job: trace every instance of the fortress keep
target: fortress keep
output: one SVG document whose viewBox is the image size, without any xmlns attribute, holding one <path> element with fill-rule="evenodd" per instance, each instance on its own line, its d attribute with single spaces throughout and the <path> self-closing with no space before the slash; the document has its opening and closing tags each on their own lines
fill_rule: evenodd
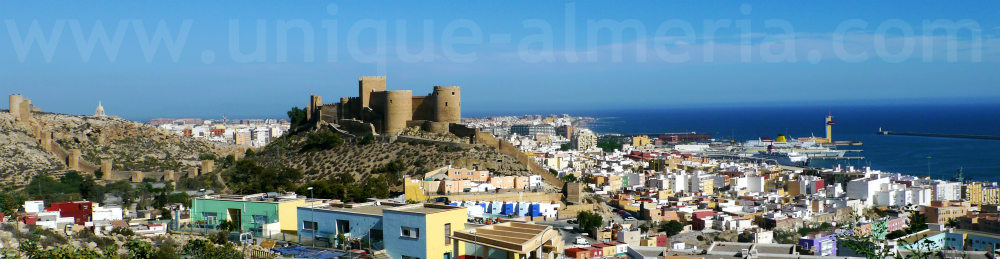
<svg viewBox="0 0 1000 259">
<path fill-rule="evenodd" d="M 411 90 L 386 90 L 386 78 L 381 76 L 367 76 L 359 78 L 358 83 L 359 97 L 341 97 L 338 103 L 328 104 L 323 104 L 320 96 L 310 95 L 310 102 L 307 108 L 307 120 L 337 123 L 343 126 L 359 126 L 364 127 L 368 123 L 377 133 L 386 134 L 395 134 L 409 127 L 420 127 L 426 130 L 437 131 L 447 131 L 450 124 L 461 122 L 461 97 L 460 86 L 434 86 L 432 92 L 426 96 L 414 96 Z"/>
</svg>

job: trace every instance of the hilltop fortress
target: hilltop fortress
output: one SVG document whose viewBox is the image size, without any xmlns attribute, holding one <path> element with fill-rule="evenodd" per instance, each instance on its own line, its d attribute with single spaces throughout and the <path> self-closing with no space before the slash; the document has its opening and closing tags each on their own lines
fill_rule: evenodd
<svg viewBox="0 0 1000 259">
<path fill-rule="evenodd" d="M 385 76 L 365 76 L 358 79 L 358 97 L 341 97 L 339 103 L 323 104 L 321 96 L 311 94 L 306 113 L 308 122 L 315 123 L 328 123 L 338 125 L 340 129 L 352 133 L 388 135 L 392 139 L 415 139 L 409 136 L 400 136 L 407 128 L 416 128 L 428 132 L 450 134 L 462 139 L 465 144 L 488 146 L 502 153 L 513 157 L 520 163 L 526 165 L 531 173 L 541 175 L 545 181 L 557 186 L 562 186 L 562 181 L 556 176 L 535 163 L 529 156 L 522 152 L 510 142 L 496 138 L 489 132 L 484 132 L 461 123 L 461 94 L 459 86 L 434 86 L 432 92 L 426 96 L 414 96 L 411 90 L 387 90 Z"/>
<path fill-rule="evenodd" d="M 368 128 L 380 134 L 397 134 L 409 127 L 419 127 L 427 131 L 440 132 L 447 132 L 450 124 L 461 122 L 461 92 L 459 86 L 434 86 L 432 92 L 426 96 L 414 96 L 411 90 L 386 90 L 386 78 L 381 76 L 367 76 L 359 78 L 358 97 L 341 97 L 339 103 L 323 104 L 320 96 L 311 95 L 309 104 L 307 108 L 307 120 L 328 122 L 355 129 L 359 128 L 363 129 Z"/>
</svg>

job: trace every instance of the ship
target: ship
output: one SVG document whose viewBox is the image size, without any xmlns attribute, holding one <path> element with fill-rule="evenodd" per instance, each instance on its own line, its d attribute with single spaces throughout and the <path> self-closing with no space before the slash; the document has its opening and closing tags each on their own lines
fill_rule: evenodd
<svg viewBox="0 0 1000 259">
<path fill-rule="evenodd" d="M 750 154 L 751 157 L 772 160 L 781 165 L 790 166 L 795 166 L 804 167 L 808 165 L 809 161 L 809 157 L 806 155 L 793 150 L 780 150 L 773 146 L 769 146 L 766 151 L 760 151 Z"/>
<path fill-rule="evenodd" d="M 846 151 L 833 149 L 822 145 L 814 141 L 807 140 L 789 139 L 783 135 L 779 135 L 773 140 L 767 138 L 755 140 L 751 140 L 744 143 L 741 148 L 744 153 L 754 154 L 759 152 L 768 151 L 773 148 L 778 150 L 789 151 L 800 153 L 810 158 L 841 158 L 845 156 Z M 816 139 L 814 138 L 806 138 L 809 139 Z"/>
</svg>

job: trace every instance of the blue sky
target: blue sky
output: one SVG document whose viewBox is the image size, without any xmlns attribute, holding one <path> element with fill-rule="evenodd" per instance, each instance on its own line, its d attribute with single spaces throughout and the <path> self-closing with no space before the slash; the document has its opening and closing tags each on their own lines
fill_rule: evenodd
<svg viewBox="0 0 1000 259">
<path fill-rule="evenodd" d="M 322 95 L 327 102 L 356 94 L 356 78 L 365 75 L 388 75 L 389 89 L 413 89 L 415 94 L 429 93 L 433 85 L 462 85 L 465 112 L 472 113 L 661 108 L 683 106 L 744 106 L 997 103 L 1000 97 L 1000 1 L 773 1 L 751 2 L 725 1 L 404 1 L 289 2 L 267 1 L 163 1 L 151 2 L 5 1 L 0 9 L 0 89 L 25 95 L 46 111 L 89 115 L 100 99 L 110 114 L 141 120 L 158 117 L 281 117 L 290 107 L 306 105 L 310 93 Z M 169 36 L 167 41 L 149 40 L 160 31 Z M 93 30 L 99 21 L 103 32 Z"/>
</svg>

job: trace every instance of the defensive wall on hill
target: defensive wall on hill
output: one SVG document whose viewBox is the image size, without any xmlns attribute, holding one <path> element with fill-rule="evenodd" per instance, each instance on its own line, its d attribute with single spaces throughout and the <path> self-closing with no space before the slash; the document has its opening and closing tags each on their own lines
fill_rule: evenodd
<svg viewBox="0 0 1000 259">
<path fill-rule="evenodd" d="M 41 112 L 39 108 L 32 105 L 30 100 L 20 95 L 11 95 L 8 112 L 15 116 L 15 122 L 30 129 L 28 133 L 38 141 L 39 148 L 56 156 L 62 162 L 66 169 L 92 175 L 99 170 L 103 173 L 100 179 L 109 181 L 128 180 L 135 182 L 141 182 L 145 177 L 163 181 L 177 181 L 179 176 L 194 177 L 214 170 L 214 160 L 202 160 L 200 166 L 190 168 L 188 172 L 178 173 L 173 171 L 159 172 L 119 171 L 114 170 L 113 160 L 104 158 L 99 166 L 83 159 L 81 149 L 66 149 L 54 141 L 55 137 L 53 133 L 44 129 L 43 125 L 34 119 L 32 113 Z M 99 141 L 103 141 L 103 136 L 98 136 Z"/>
</svg>

